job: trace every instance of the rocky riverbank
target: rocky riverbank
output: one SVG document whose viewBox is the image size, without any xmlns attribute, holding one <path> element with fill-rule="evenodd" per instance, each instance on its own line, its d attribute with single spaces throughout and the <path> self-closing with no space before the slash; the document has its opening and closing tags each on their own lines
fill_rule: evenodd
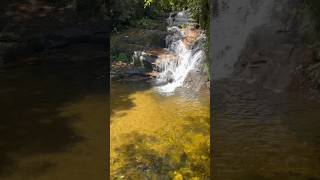
<svg viewBox="0 0 320 180">
<path fill-rule="evenodd" d="M 178 17 L 185 14 L 179 15 L 173 13 L 168 16 L 162 16 L 154 20 L 153 24 L 157 24 L 157 26 L 146 28 L 142 27 L 138 28 L 137 27 L 119 32 L 114 32 L 111 36 L 111 49 L 112 59 L 111 78 L 114 79 L 124 81 L 141 81 L 139 80 L 148 81 L 157 78 L 160 72 L 164 71 L 169 64 L 180 64 L 182 59 L 174 52 L 176 47 L 169 47 L 171 43 L 176 44 L 180 39 L 186 50 L 192 51 L 193 48 L 197 48 L 199 43 L 199 39 L 202 35 L 202 30 L 200 30 L 198 25 L 186 22 L 186 17 Z M 197 82 L 201 82 L 201 84 L 207 84 L 208 78 L 204 72 L 198 72 L 198 70 L 189 73 L 185 83 Z M 171 83 L 172 80 L 169 75 L 165 83 Z"/>
<path fill-rule="evenodd" d="M 0 64 L 33 63 L 39 63 L 57 61 L 78 61 L 99 59 L 104 60 L 108 57 L 106 49 L 106 45 L 108 40 L 108 33 L 109 29 L 108 22 L 98 15 L 88 17 L 85 13 L 75 12 L 72 6 L 59 6 L 46 1 L 14 1 L 2 7 L 3 13 L 0 18 L 2 20 L 0 36 Z"/>
<path fill-rule="evenodd" d="M 250 84 L 254 83 L 263 88 L 270 89 L 276 92 L 287 91 L 299 91 L 303 94 L 312 97 L 320 95 L 319 80 L 320 69 L 319 62 L 319 47 L 315 36 L 313 36 L 313 43 L 310 43 L 307 38 L 316 26 L 316 22 L 312 19 L 310 9 L 306 5 L 304 1 L 298 0 L 291 1 L 287 0 L 269 1 L 268 2 L 258 1 L 254 4 L 250 4 L 248 0 L 242 3 L 230 2 L 226 11 L 220 7 L 216 13 L 218 15 L 212 19 L 220 19 L 221 25 L 215 22 L 211 25 L 219 28 L 212 27 L 216 33 L 213 33 L 214 39 L 219 40 L 212 51 L 221 56 L 216 58 L 216 64 L 212 66 L 213 71 L 218 73 L 228 71 L 233 72 L 231 76 L 244 81 Z M 235 20 L 235 23 L 224 24 L 224 18 L 229 18 L 229 21 Z M 232 27 L 237 28 L 239 32 L 233 33 Z M 234 59 L 236 62 L 227 62 L 229 59 Z M 221 68 L 218 62 L 225 62 L 225 66 L 221 63 Z M 225 39 L 218 37 L 226 37 L 222 34 L 228 34 Z M 221 52 L 214 51 L 221 47 Z M 226 29 L 220 32 L 224 25 Z M 217 73 L 211 76 L 216 77 Z M 238 11 L 234 10 L 238 8 Z M 229 67 L 226 69 L 222 68 Z"/>
</svg>

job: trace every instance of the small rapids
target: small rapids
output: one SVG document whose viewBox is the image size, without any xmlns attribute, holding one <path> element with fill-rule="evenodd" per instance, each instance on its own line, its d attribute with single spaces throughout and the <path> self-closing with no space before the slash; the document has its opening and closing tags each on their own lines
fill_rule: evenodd
<svg viewBox="0 0 320 180">
<path fill-rule="evenodd" d="M 187 86 L 186 80 L 189 74 L 193 70 L 200 70 L 204 57 L 204 52 L 203 48 L 206 36 L 205 38 L 204 32 L 194 35 L 196 30 L 192 30 L 188 29 L 189 24 L 188 17 L 185 12 L 180 12 L 173 18 L 171 14 L 168 20 L 169 25 L 168 30 L 168 34 L 166 38 L 167 50 L 175 54 L 175 58 L 168 60 L 160 60 L 160 67 L 161 71 L 158 76 L 156 80 L 157 84 L 165 84 L 157 87 L 160 92 L 167 93 L 173 93 L 178 87 Z M 188 41 L 188 37 L 195 36 L 192 40 Z M 186 28 L 179 28 L 179 26 L 186 26 Z"/>
</svg>

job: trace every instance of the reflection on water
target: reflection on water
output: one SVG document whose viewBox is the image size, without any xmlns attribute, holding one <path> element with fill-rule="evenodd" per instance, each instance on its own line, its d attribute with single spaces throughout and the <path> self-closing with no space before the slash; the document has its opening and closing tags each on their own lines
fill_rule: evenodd
<svg viewBox="0 0 320 180">
<path fill-rule="evenodd" d="M 267 90 L 262 90 L 257 87 L 251 86 L 241 83 L 223 81 L 225 82 L 214 82 L 215 86 L 213 104 L 213 114 L 214 138 L 213 142 L 214 150 L 213 173 L 215 179 L 255 180 L 259 179 L 274 180 L 282 179 L 299 180 L 313 180 L 320 179 L 320 110 L 319 112 L 320 104 L 301 98 L 298 95 L 281 93 L 275 94 Z"/>
<path fill-rule="evenodd" d="M 104 62 L 97 62 L 69 63 L 64 62 L 62 63 L 56 63 L 0 68 L 0 174 L 0 180 L 23 180 L 21 179 L 53 180 L 77 179 L 77 180 L 100 179 L 105 179 L 107 173 L 105 172 L 106 152 L 107 145 L 106 140 L 106 104 L 105 79 L 100 78 L 106 74 Z"/>
<path fill-rule="evenodd" d="M 177 93 L 173 96 L 163 96 L 154 91 L 148 84 L 138 83 L 130 83 L 112 82 L 111 89 L 111 140 L 111 179 L 174 179 L 190 178 L 199 179 L 209 179 L 210 164 L 209 156 L 210 138 L 209 128 L 210 124 L 209 119 L 209 101 L 208 94 L 204 92 L 196 96 L 189 95 L 185 92 Z"/>
</svg>

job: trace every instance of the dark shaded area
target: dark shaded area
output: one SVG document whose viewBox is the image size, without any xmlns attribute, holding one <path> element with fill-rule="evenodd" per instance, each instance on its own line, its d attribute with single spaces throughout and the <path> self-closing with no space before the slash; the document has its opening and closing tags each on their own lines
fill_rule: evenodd
<svg viewBox="0 0 320 180">
<path fill-rule="evenodd" d="M 276 94 L 269 90 L 262 89 L 258 86 L 245 84 L 234 81 L 216 81 L 213 93 L 214 96 L 212 110 L 211 108 L 214 129 L 213 134 L 213 177 L 216 179 L 280 179 L 295 179 L 299 180 L 314 179 L 319 179 L 319 163 L 320 158 L 319 153 L 320 145 L 319 140 L 320 134 L 318 130 L 320 128 L 319 117 L 319 103 L 304 99 L 301 95 L 286 93 L 282 93 Z"/>
<path fill-rule="evenodd" d="M 121 138 L 127 142 L 115 150 L 119 158 L 115 159 L 111 162 L 111 166 L 119 161 L 124 163 L 111 177 L 114 179 L 120 179 L 121 177 L 127 179 L 144 179 L 155 178 L 167 180 L 177 177 L 176 173 L 183 174 L 184 178 L 200 177 L 202 179 L 209 179 L 205 160 L 198 160 L 195 162 L 193 158 L 200 156 L 199 154 L 201 150 L 208 152 L 208 147 L 204 145 L 200 150 L 189 156 L 181 146 L 191 142 L 183 141 L 183 140 L 175 142 L 169 146 L 164 155 L 161 154 L 149 146 L 150 144 L 169 143 L 163 140 L 167 137 L 145 135 L 138 132 L 131 132 L 133 133 L 124 134 Z M 204 154 L 208 156 L 209 158 L 209 154 Z M 187 127 L 187 130 L 191 130 Z"/>
<path fill-rule="evenodd" d="M 111 1 L 110 5 L 111 13 L 110 15 L 113 29 L 120 29 L 125 27 L 126 26 L 132 25 L 130 21 L 136 20 L 142 18 L 145 14 L 144 3 L 143 1 L 135 0 L 128 0 L 126 1 Z"/>
<path fill-rule="evenodd" d="M 5 63 L 15 63 L 17 62 L 32 63 L 36 61 L 44 62 L 51 61 L 76 61 L 85 60 L 91 57 L 91 60 L 95 58 L 104 58 L 108 57 L 106 52 L 108 40 L 109 25 L 108 14 L 105 12 L 108 6 L 106 1 L 96 4 L 91 2 L 81 1 L 72 3 L 68 1 L 53 2 L 45 0 L 41 1 L 37 0 L 23 1 L 17 0 L 5 3 L 1 9 L 3 11 L 0 15 L 1 24 L 0 41 L 0 64 Z M 74 45 L 83 47 L 76 47 L 81 53 L 84 48 L 88 52 L 92 52 L 91 56 L 87 56 L 80 58 L 74 54 L 64 57 L 60 55 L 58 58 L 52 57 L 52 54 L 59 50 L 72 49 Z M 87 3 L 86 11 L 79 11 L 82 7 L 85 2 Z M 105 10 L 97 11 L 97 6 Z M 86 12 L 92 12 L 89 14 Z M 105 49 L 102 51 L 101 48 Z"/>
<path fill-rule="evenodd" d="M 21 159 L 43 154 L 60 154 L 68 151 L 74 146 L 87 140 L 84 136 L 77 131 L 73 125 L 80 119 L 76 114 L 73 118 L 61 115 L 61 109 L 64 105 L 77 102 L 89 95 L 98 95 L 104 98 L 109 92 L 109 66 L 109 40 L 108 1 L 99 0 L 91 1 L 86 0 L 74 1 L 60 0 L 56 1 L 48 0 L 13 0 L 13 1 L 0 1 L 0 128 L 0 177 L 7 178 L 14 174 L 21 173 L 16 171 L 18 163 Z M 64 166 L 47 161 L 43 161 L 39 163 L 31 164 L 24 170 L 34 178 L 49 171 L 56 166 Z M 108 100 L 106 96 L 106 111 L 100 112 L 99 117 L 108 120 Z M 105 131 L 107 140 L 107 127 L 101 127 L 100 131 Z M 107 154 L 101 154 L 101 159 L 107 159 Z M 103 166 L 97 162 L 93 162 L 92 166 Z M 107 169 L 100 174 L 107 174 Z M 96 151 L 91 148 L 87 151 Z M 105 144 L 104 140 L 101 144 Z"/>
<path fill-rule="evenodd" d="M 140 0 L 128 0 L 124 1 L 110 1 L 110 12 L 111 30 L 115 32 L 127 29 L 131 27 L 137 27 L 141 26 L 149 20 L 153 19 L 157 19 L 159 15 L 164 15 L 165 13 L 163 9 L 158 7 L 157 7 L 156 3 L 151 5 L 151 6 L 144 7 L 144 1 Z"/>
<path fill-rule="evenodd" d="M 140 91 L 144 91 L 149 89 L 152 88 L 152 84 L 145 82 L 140 82 L 120 81 L 111 81 L 110 94 L 111 98 L 110 103 L 110 118 L 111 116 L 111 119 L 115 112 L 123 110 L 127 110 L 135 106 L 135 105 L 132 101 L 129 96 L 134 93 Z"/>
<path fill-rule="evenodd" d="M 44 153 L 60 153 L 68 150 L 75 144 L 85 140 L 81 135 L 76 133 L 73 129 L 72 125 L 79 117 L 74 117 L 66 118 L 60 115 L 60 110 L 61 106 L 67 103 L 73 103 L 87 95 L 93 94 L 106 95 L 106 74 L 104 61 L 97 62 L 75 63 L 57 63 L 42 65 L 34 65 L 2 68 L 0 74 L 0 103 L 1 107 L 0 144 L 0 156 L 1 162 L 0 169 L 0 177 L 14 173 L 15 162 L 21 158 Z M 39 173 L 43 172 L 43 168 L 48 169 L 55 164 L 45 164 L 35 172 Z M 19 159 L 13 159 L 10 155 L 14 153 Z M 101 112 L 101 117 L 106 117 L 105 112 Z"/>
<path fill-rule="evenodd" d="M 131 144 L 125 144 L 117 149 L 116 148 L 116 152 L 120 154 L 121 159 L 116 159 L 113 161 L 118 161 L 120 160 L 126 162 L 125 165 L 120 168 L 118 174 L 123 176 L 127 179 L 139 179 L 150 178 L 156 175 L 158 177 L 164 179 L 170 179 L 169 172 L 172 168 L 169 163 L 170 160 L 169 157 L 162 158 L 156 151 L 151 149 L 146 146 L 146 142 L 150 143 L 151 142 L 156 142 L 158 141 L 156 137 L 154 137 L 138 133 L 137 131 L 133 133 L 127 134 L 120 138 L 124 138 L 130 140 Z M 116 179 L 117 175 L 111 176 Z M 111 162 L 111 166 L 114 162 Z"/>
<path fill-rule="evenodd" d="M 211 27 L 216 30 L 211 41 L 215 48 L 212 54 L 212 74 L 216 75 L 211 82 L 213 88 L 211 92 L 211 109 L 212 155 L 213 179 L 265 179 L 269 180 L 286 179 L 302 180 L 311 179 L 320 179 L 320 157 L 318 152 L 320 148 L 319 117 L 318 88 L 319 68 L 317 20 L 318 2 L 310 0 L 246 1 L 224 1 L 216 0 L 213 9 L 212 15 L 213 19 Z M 218 75 L 229 71 L 230 75 L 222 76 L 220 80 Z M 244 35 L 232 38 L 234 34 Z M 219 24 L 224 27 L 218 31 Z M 214 52 L 220 48 L 221 52 Z M 244 21 L 240 21 L 242 16 Z M 217 37 L 226 37 L 221 39 Z"/>
<path fill-rule="evenodd" d="M 320 23 L 319 19 L 320 15 L 320 2 L 316 0 L 303 0 L 304 4 L 308 6 L 306 7 L 311 11 L 313 20 L 314 20 L 315 25 L 314 32 L 312 33 L 316 33 L 313 35 L 313 40 L 310 41 L 316 42 L 319 41 L 320 36 L 319 32 L 320 28 Z"/>
</svg>

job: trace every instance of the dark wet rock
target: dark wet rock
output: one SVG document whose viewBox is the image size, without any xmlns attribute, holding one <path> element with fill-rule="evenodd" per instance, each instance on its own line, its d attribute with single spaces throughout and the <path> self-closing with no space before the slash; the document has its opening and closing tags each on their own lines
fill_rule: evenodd
<svg viewBox="0 0 320 180">
<path fill-rule="evenodd" d="M 172 45 L 172 42 L 177 42 L 175 41 L 182 40 L 183 38 L 183 34 L 180 29 L 181 28 L 176 27 L 172 27 L 168 29 L 168 33 L 167 33 L 168 35 L 166 37 L 166 44 L 168 47 L 171 43 Z M 171 48 L 170 46 L 169 48 Z"/>
<path fill-rule="evenodd" d="M 248 41 L 245 50 L 244 48 L 240 57 L 239 56 L 239 61 L 235 65 L 236 71 L 236 75 L 241 78 L 248 82 L 255 82 L 266 88 L 277 90 L 283 90 L 287 88 L 290 84 L 291 80 L 291 74 L 293 70 L 297 65 L 301 63 L 301 60 L 306 60 L 309 49 L 303 48 L 303 43 L 301 38 L 299 34 L 287 34 L 285 35 L 274 33 L 273 29 L 268 29 L 264 26 L 262 29 L 258 30 L 252 34 Z"/>
<path fill-rule="evenodd" d="M 158 57 L 161 53 L 157 50 L 165 47 L 165 38 L 166 32 L 156 30 L 136 29 L 132 29 L 130 30 L 124 31 L 118 34 L 113 34 L 111 37 L 111 54 L 117 55 L 119 54 L 126 55 L 127 59 L 131 65 L 121 69 L 112 66 L 112 70 L 118 70 L 121 75 L 120 79 L 132 80 L 137 79 L 142 80 L 142 79 L 146 80 L 154 77 L 154 75 L 147 74 L 159 69 L 157 66 L 157 61 Z M 113 77 L 119 79 L 119 75 Z M 134 74 L 138 71 L 140 75 Z M 138 78 L 135 76 L 140 76 Z M 127 75 L 130 74 L 130 76 Z"/>
<path fill-rule="evenodd" d="M 15 62 L 21 58 L 25 58 L 33 54 L 34 50 L 29 44 L 25 43 L 13 43 L 15 44 L 11 44 L 9 48 L 7 48 L 3 54 L 3 62 L 6 63 L 11 62 Z"/>
<path fill-rule="evenodd" d="M 168 51 L 163 49 L 151 49 L 153 50 L 145 51 L 135 51 L 132 57 L 133 62 L 132 63 L 137 66 L 141 67 L 147 71 L 154 71 L 159 72 L 163 70 L 164 70 L 163 64 L 168 63 L 168 61 L 176 61 L 176 63 L 178 63 L 178 59 L 176 55 L 171 52 Z"/>
<path fill-rule="evenodd" d="M 118 54 L 123 53 L 130 57 L 133 55 L 134 51 L 139 51 L 157 48 L 164 48 L 166 44 L 165 45 L 165 40 L 166 32 L 161 31 L 157 30 L 137 29 L 134 29 L 125 31 L 122 32 L 117 34 L 117 33 L 111 35 L 111 54 Z"/>
<path fill-rule="evenodd" d="M 151 56 L 149 55 L 143 51 L 134 51 L 133 55 L 132 56 L 133 64 L 137 66 L 139 66 L 147 70 L 148 71 L 152 71 L 154 69 L 153 66 L 153 65 L 157 59 L 157 57 Z"/>
<path fill-rule="evenodd" d="M 52 33 L 53 34 L 48 34 L 48 35 L 43 37 L 44 39 L 44 44 L 45 48 L 49 49 L 54 48 L 63 48 L 69 45 L 70 43 L 66 37 L 61 35 L 54 34 Z"/>
<path fill-rule="evenodd" d="M 51 52 L 59 49 L 63 49 L 68 52 L 72 52 L 74 47 L 78 44 L 85 44 L 93 46 L 87 50 L 95 52 L 94 48 L 98 47 L 101 52 L 104 47 L 103 53 L 107 45 L 109 29 L 108 20 L 101 17 L 98 12 L 91 13 L 77 12 L 76 10 L 66 6 L 65 2 L 33 1 L 32 2 L 18 1 L 14 0 L 6 3 L 1 3 L 0 11 L 2 12 L 0 16 L 0 46 L 1 60 L 7 63 L 16 62 L 22 62 L 28 59 L 39 59 L 40 55 L 43 61 L 57 59 L 70 59 L 63 56 L 59 58 L 57 56 L 53 58 Z M 88 10 L 92 10 L 92 2 L 88 8 Z M 87 56 L 83 56 L 87 58 L 96 59 Z M 77 57 L 75 51 L 73 56 Z M 81 58 L 72 58 L 75 59 L 84 59 L 80 57 Z M 10 44 L 10 46 L 6 45 L 3 43 Z M 51 56 L 44 56 L 48 54 Z M 98 56 L 101 56 L 99 52 Z M 82 52 L 78 54 L 83 54 Z"/>
<path fill-rule="evenodd" d="M 198 91 L 202 89 L 204 89 L 208 90 L 210 87 L 210 83 L 209 78 L 207 74 L 204 70 L 204 68 L 199 68 L 201 69 L 197 69 L 191 70 L 186 78 L 185 82 L 188 87 L 193 91 Z"/>
<path fill-rule="evenodd" d="M 294 80 L 293 73 L 298 66 L 304 64 L 309 64 L 312 58 L 312 50 L 308 48 L 303 38 L 305 33 L 301 31 L 302 19 L 297 18 L 296 14 L 298 13 L 299 5 L 300 5 L 298 1 L 291 1 L 290 4 L 287 0 L 283 0 L 273 4 L 273 8 L 269 15 L 270 19 L 267 24 L 263 24 L 253 29 L 246 42 L 234 67 L 234 75 L 239 78 L 249 83 L 256 83 L 262 87 L 276 91 L 282 91 L 288 88 Z M 280 11 L 279 9 L 284 9 Z"/>
<path fill-rule="evenodd" d="M 105 50 L 101 50 L 102 48 L 106 48 L 107 40 L 107 28 L 102 24 L 97 26 L 93 28 L 87 28 L 86 25 L 81 26 L 69 27 L 60 30 L 48 32 L 37 32 L 26 34 L 22 32 L 4 33 L 0 35 L 0 51 L 3 56 L 1 57 L 5 63 L 14 62 L 33 56 L 38 56 L 42 54 L 47 54 L 51 51 L 58 49 L 62 49 L 68 52 L 72 51 L 73 46 L 77 46 L 80 44 L 88 44 L 89 48 L 87 50 L 91 49 L 96 46 L 100 46 L 99 50 L 105 54 Z M 64 59 L 61 56 L 60 60 Z M 50 59 L 49 57 L 44 59 Z M 91 57 L 83 56 L 89 58 Z M 82 59 L 81 57 L 77 59 Z"/>
<path fill-rule="evenodd" d="M 220 37 L 233 37 L 231 33 L 235 24 L 242 21 L 238 21 L 238 17 L 244 17 L 244 21 L 237 26 L 238 32 L 232 34 L 239 34 L 242 35 L 241 30 L 245 30 L 244 34 L 249 32 L 247 36 L 234 36 L 238 38 L 229 39 L 225 38 L 216 38 L 222 43 L 212 43 L 211 46 L 215 46 L 212 53 L 215 60 L 212 67 L 213 71 L 212 77 L 215 78 L 217 74 L 224 78 L 231 78 L 239 79 L 251 84 L 278 92 L 283 91 L 299 91 L 303 94 L 308 94 L 310 91 L 312 98 L 316 94 L 320 95 L 320 90 L 319 75 L 320 69 L 318 65 L 320 58 L 318 39 L 314 36 L 312 27 L 316 24 L 310 17 L 310 9 L 306 8 L 304 1 L 296 0 L 262 1 L 257 0 L 257 4 L 249 4 L 250 1 L 243 1 L 243 5 L 236 0 L 232 0 L 218 8 L 214 18 L 217 19 L 226 17 L 235 22 L 231 24 L 224 24 L 223 21 L 215 22 L 216 27 L 226 25 L 223 29 L 212 28 L 217 31 L 215 34 Z M 239 12 L 233 13 L 223 8 L 229 9 L 233 7 L 239 7 L 236 5 L 244 6 L 239 8 Z M 263 18 L 253 17 L 255 12 L 260 12 L 265 15 Z M 246 2 L 254 11 L 246 12 L 242 10 L 247 9 Z M 244 37 L 243 41 L 238 42 L 232 40 Z M 259 6 L 265 2 L 271 3 L 264 7 Z M 233 72 L 232 76 L 223 72 Z M 313 41 L 309 40 L 312 35 Z"/>
<path fill-rule="evenodd" d="M 171 13 L 168 20 L 169 26 L 179 26 L 184 25 L 189 23 L 189 15 L 184 11 L 180 11 L 182 12 Z"/>
<path fill-rule="evenodd" d="M 111 72 L 110 77 L 112 80 L 123 81 L 133 82 L 140 81 L 147 81 L 151 79 L 155 78 L 155 76 L 154 74 L 150 74 L 142 71 L 141 72 L 135 71 L 129 71 L 125 72 Z"/>
<path fill-rule="evenodd" d="M 104 43 L 105 45 L 108 31 L 108 27 L 101 22 L 101 24 L 96 24 L 80 25 L 72 27 L 65 28 L 60 30 L 48 33 L 46 37 L 47 39 L 55 41 L 67 41 L 70 43 Z"/>
<path fill-rule="evenodd" d="M 120 62 L 114 61 L 116 62 L 112 62 L 112 66 L 111 70 L 110 77 L 112 80 L 125 81 L 145 81 L 153 79 L 158 75 L 157 72 L 149 70 L 144 67 L 138 66 L 136 66 L 131 63 L 127 63 L 119 61 Z"/>
<path fill-rule="evenodd" d="M 18 34 L 14 33 L 1 33 L 0 36 L 0 42 L 20 42 L 22 41 L 22 37 Z"/>
<path fill-rule="evenodd" d="M 144 45 L 145 47 L 156 48 L 164 48 L 165 46 L 165 40 L 166 32 L 161 31 L 157 30 L 147 30 L 143 29 L 145 30 L 138 30 L 130 32 L 126 35 L 124 37 L 124 41 L 127 43 L 133 44 Z"/>
</svg>

